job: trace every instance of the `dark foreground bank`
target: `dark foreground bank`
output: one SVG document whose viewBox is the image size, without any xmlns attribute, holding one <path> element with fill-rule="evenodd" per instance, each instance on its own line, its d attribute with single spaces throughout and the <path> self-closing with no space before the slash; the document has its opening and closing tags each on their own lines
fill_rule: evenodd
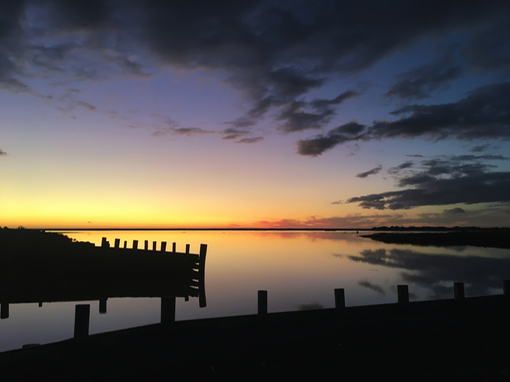
<svg viewBox="0 0 510 382">
<path fill-rule="evenodd" d="M 346 308 L 340 315 L 335 309 L 268 314 L 264 320 L 256 316 L 247 316 L 177 322 L 170 325 L 153 325 L 91 336 L 81 340 L 69 340 L 52 344 L 0 353 L 0 371 L 3 381 L 96 381 L 100 380 L 115 381 L 137 380 L 158 381 L 201 381 L 240 380 L 281 381 L 285 380 L 414 381 L 510 381 L 510 307 L 503 295 L 467 299 L 461 304 L 453 300 L 410 303 L 405 311 L 395 304 L 375 306 Z"/>
</svg>

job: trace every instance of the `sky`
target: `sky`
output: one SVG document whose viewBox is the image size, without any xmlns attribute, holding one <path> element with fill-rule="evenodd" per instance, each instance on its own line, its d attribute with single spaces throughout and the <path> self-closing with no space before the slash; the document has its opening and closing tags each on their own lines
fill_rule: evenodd
<svg viewBox="0 0 510 382">
<path fill-rule="evenodd" d="M 213 1 L 113 0 L 3 0 L 0 7 L 0 226 L 38 228 L 237 228 L 366 228 L 383 225 L 510 226 L 510 3 L 506 1 L 401 0 L 374 1 Z"/>
</svg>

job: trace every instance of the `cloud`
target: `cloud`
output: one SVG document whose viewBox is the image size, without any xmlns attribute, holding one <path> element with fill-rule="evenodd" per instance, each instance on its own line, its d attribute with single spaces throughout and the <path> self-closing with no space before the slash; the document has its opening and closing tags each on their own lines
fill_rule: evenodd
<svg viewBox="0 0 510 382">
<path fill-rule="evenodd" d="M 496 16 L 487 28 L 483 28 L 477 32 L 464 49 L 464 54 L 471 67 L 500 73 L 506 75 L 510 74 L 510 28 L 507 15 L 503 13 Z"/>
<path fill-rule="evenodd" d="M 457 204 L 458 203 L 471 204 L 503 202 L 510 202 L 510 172 L 500 171 L 489 171 L 496 166 L 482 161 L 490 160 L 505 161 L 509 158 L 499 155 L 462 155 L 421 160 L 421 169 L 402 173 L 397 178 L 397 187 L 409 187 L 400 191 L 394 191 L 365 195 L 348 199 L 345 203 L 357 203 L 363 208 L 369 209 L 373 208 L 380 210 L 389 209 L 393 210 L 406 209 L 422 206 Z"/>
<path fill-rule="evenodd" d="M 375 168 L 372 169 L 365 172 L 360 173 L 356 175 L 356 177 L 361 178 L 365 178 L 371 175 L 374 175 L 379 173 L 382 169 L 382 165 L 380 165 Z"/>
<path fill-rule="evenodd" d="M 305 219 L 279 219 L 258 221 L 253 223 L 253 227 L 266 228 L 335 228 L 370 228 L 376 226 L 384 225 L 402 219 L 403 215 L 397 214 L 373 214 L 369 215 L 353 214 L 344 216 L 322 217 L 317 217 L 313 216 Z"/>
<path fill-rule="evenodd" d="M 178 135 L 183 135 L 191 137 L 192 136 L 206 134 L 213 134 L 216 132 L 209 130 L 205 130 L 200 128 L 194 127 L 189 127 L 187 128 L 177 128 L 173 129 L 173 134 Z"/>
<path fill-rule="evenodd" d="M 6 152 L 0 149 L 0 156 L 5 156 L 8 154 Z"/>
<path fill-rule="evenodd" d="M 383 288 L 377 285 L 373 284 L 368 281 L 361 281 L 357 284 L 359 285 L 366 288 L 373 290 L 382 295 L 385 295 L 385 292 Z"/>
<path fill-rule="evenodd" d="M 96 109 L 97 108 L 93 105 L 87 102 L 82 101 L 78 101 L 77 100 L 76 105 L 81 106 L 89 110 L 90 111 L 95 111 Z"/>
<path fill-rule="evenodd" d="M 326 134 L 303 140 L 297 142 L 299 155 L 317 156 L 337 145 L 353 141 L 361 141 L 376 140 L 391 138 L 409 139 L 422 137 L 427 138 L 441 139 L 454 138 L 467 141 L 493 139 L 510 140 L 510 83 L 505 83 L 489 85 L 480 87 L 467 93 L 466 97 L 456 102 L 431 105 L 411 105 L 395 110 L 390 113 L 401 118 L 394 121 L 376 121 L 371 125 L 367 126 L 356 123 L 356 133 L 345 134 L 341 126 L 331 130 Z"/>
<path fill-rule="evenodd" d="M 398 174 L 401 170 L 404 170 L 410 168 L 414 166 L 414 162 L 412 161 L 407 161 L 398 166 L 388 169 L 388 173 L 394 175 Z M 417 157 L 422 157 L 421 155 Z"/>
<path fill-rule="evenodd" d="M 458 208 L 448 209 L 446 209 L 442 212 L 445 214 L 464 214 L 467 212 L 464 209 L 460 208 L 456 207 Z"/>
<path fill-rule="evenodd" d="M 250 133 L 250 130 L 234 128 L 229 128 L 222 131 L 222 133 L 226 135 L 221 139 L 228 140 L 233 140 L 241 137 Z"/>
<path fill-rule="evenodd" d="M 463 71 L 462 66 L 455 63 L 451 53 L 448 56 L 440 58 L 435 63 L 424 65 L 411 71 L 397 75 L 397 82 L 391 86 L 389 90 L 385 95 L 387 97 L 397 97 L 401 99 L 412 100 L 416 100 L 429 97 L 431 93 L 439 89 L 443 90 L 447 88 L 449 83 L 462 75 Z"/>
<path fill-rule="evenodd" d="M 279 130 L 285 133 L 321 128 L 330 123 L 345 95 L 354 95 L 354 90 L 342 89 L 340 95 L 330 100 L 308 100 L 309 93 L 338 79 L 367 70 L 384 58 L 430 36 L 442 36 L 448 32 L 462 32 L 466 41 L 460 50 L 474 66 L 483 70 L 504 71 L 507 66 L 507 51 L 497 48 L 509 46 L 506 21 L 510 12 L 508 3 L 495 1 L 475 2 L 466 7 L 453 0 L 418 2 L 403 7 L 399 0 L 390 0 L 383 3 L 327 0 L 319 2 L 307 0 L 292 3 L 260 0 L 240 1 L 228 0 L 219 5 L 203 0 L 191 0 L 184 2 L 166 2 L 158 0 L 130 0 L 122 1 L 96 0 L 79 2 L 26 0 L 2 2 L 0 8 L 0 88 L 13 92 L 30 91 L 30 79 L 58 79 L 58 83 L 81 80 L 127 77 L 144 78 L 168 67 L 187 71 L 198 70 L 219 75 L 230 85 L 242 91 L 249 106 L 249 112 L 229 122 L 235 129 L 252 126 L 272 111 Z M 440 62 L 403 74 L 388 93 L 401 97 L 418 99 L 440 88 L 460 74 L 459 65 Z M 322 151 L 355 138 L 350 136 L 345 141 L 338 135 L 324 137 L 321 141 L 301 144 L 303 155 L 319 155 Z M 392 135 L 391 126 L 379 123 L 378 128 L 366 135 L 368 139 Z M 422 118 L 424 109 L 407 110 Z M 490 22 L 498 14 L 501 21 L 494 27 Z M 422 12 L 423 9 L 440 9 L 440 12 Z"/>
<path fill-rule="evenodd" d="M 320 155 L 325 151 L 334 147 L 339 144 L 351 141 L 360 140 L 364 139 L 364 134 L 365 126 L 353 121 L 346 124 L 341 125 L 331 130 L 325 135 L 320 135 L 314 138 L 301 140 L 297 142 L 298 148 L 298 153 L 301 155 L 310 156 L 314 157 Z"/>
<path fill-rule="evenodd" d="M 237 143 L 248 143 L 246 144 L 256 143 L 263 140 L 265 138 L 261 137 L 255 137 L 251 138 L 243 138 L 236 142 Z"/>
</svg>

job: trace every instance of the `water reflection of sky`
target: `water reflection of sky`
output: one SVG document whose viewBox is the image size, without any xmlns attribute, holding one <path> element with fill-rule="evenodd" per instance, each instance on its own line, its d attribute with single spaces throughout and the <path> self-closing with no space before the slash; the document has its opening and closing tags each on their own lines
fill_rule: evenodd
<svg viewBox="0 0 510 382">
<path fill-rule="evenodd" d="M 116 237 L 130 246 L 137 239 L 141 248 L 145 240 L 159 243 L 167 241 L 167 248 L 171 248 L 171 243 L 176 242 L 177 251 L 185 251 L 185 244 L 190 244 L 192 254 L 198 252 L 201 243 L 208 244 L 205 281 L 207 308 L 198 308 L 198 299 L 192 298 L 187 302 L 177 298 L 177 320 L 256 313 L 257 290 L 268 290 L 268 308 L 270 312 L 334 307 L 334 288 L 344 288 L 347 306 L 397 302 L 396 284 L 408 284 L 411 299 L 420 300 L 453 297 L 453 281 L 465 281 L 467 296 L 501 293 L 502 279 L 508 278 L 507 271 L 510 267 L 510 250 L 461 247 L 446 248 L 385 244 L 360 237 L 354 232 L 273 232 L 193 231 L 185 232 L 163 231 L 97 231 L 93 232 L 73 232 L 66 235 L 81 241 L 89 241 L 99 245 L 103 236 L 113 243 Z M 35 304 L 10 306 L 10 319 L 0 320 L 0 351 L 35 342 L 44 343 L 72 337 L 74 303 L 51 303 L 40 308 Z M 108 299 L 108 314 L 99 316 L 97 302 L 91 302 L 91 333 L 158 322 L 160 304 L 157 298 L 124 299 Z"/>
</svg>

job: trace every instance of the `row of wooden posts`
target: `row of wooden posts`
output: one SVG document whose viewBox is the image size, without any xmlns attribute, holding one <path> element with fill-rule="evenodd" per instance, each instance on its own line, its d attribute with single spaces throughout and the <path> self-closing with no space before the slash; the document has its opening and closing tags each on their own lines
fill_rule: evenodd
<svg viewBox="0 0 510 382">
<path fill-rule="evenodd" d="M 75 306 L 75 319 L 74 338 L 82 338 L 88 336 L 89 328 L 90 304 L 80 304 Z M 161 299 L 161 324 L 170 324 L 175 321 L 176 303 L 175 297 L 165 297 Z M 262 317 L 268 315 L 268 292 L 265 290 L 258 290 L 258 307 L 257 314 Z M 409 294 L 408 285 L 397 285 L 398 300 L 397 304 L 404 308 L 409 302 Z M 345 309 L 345 292 L 343 288 L 334 289 L 335 305 L 335 310 L 341 310 Z M 454 282 L 454 299 L 459 302 L 465 299 L 464 286 L 464 282 Z M 503 293 L 506 298 L 510 300 L 510 280 L 503 280 Z"/>
<path fill-rule="evenodd" d="M 110 243 L 108 242 L 106 237 L 102 237 L 101 247 L 106 248 L 110 248 Z M 167 241 L 161 241 L 160 252 L 166 252 Z M 114 248 L 118 249 L 122 247 L 120 247 L 120 239 L 116 238 L 114 242 Z M 138 240 L 133 240 L 132 249 L 138 250 Z M 144 250 L 149 250 L 149 241 L 145 239 L 144 244 Z M 157 242 L 153 240 L 152 245 L 152 251 L 157 251 Z M 176 253 L 176 244 L 175 241 L 172 245 L 172 253 Z M 190 244 L 186 244 L 186 249 L 185 253 L 190 253 Z M 127 241 L 124 241 L 122 248 L 127 249 Z"/>
</svg>

